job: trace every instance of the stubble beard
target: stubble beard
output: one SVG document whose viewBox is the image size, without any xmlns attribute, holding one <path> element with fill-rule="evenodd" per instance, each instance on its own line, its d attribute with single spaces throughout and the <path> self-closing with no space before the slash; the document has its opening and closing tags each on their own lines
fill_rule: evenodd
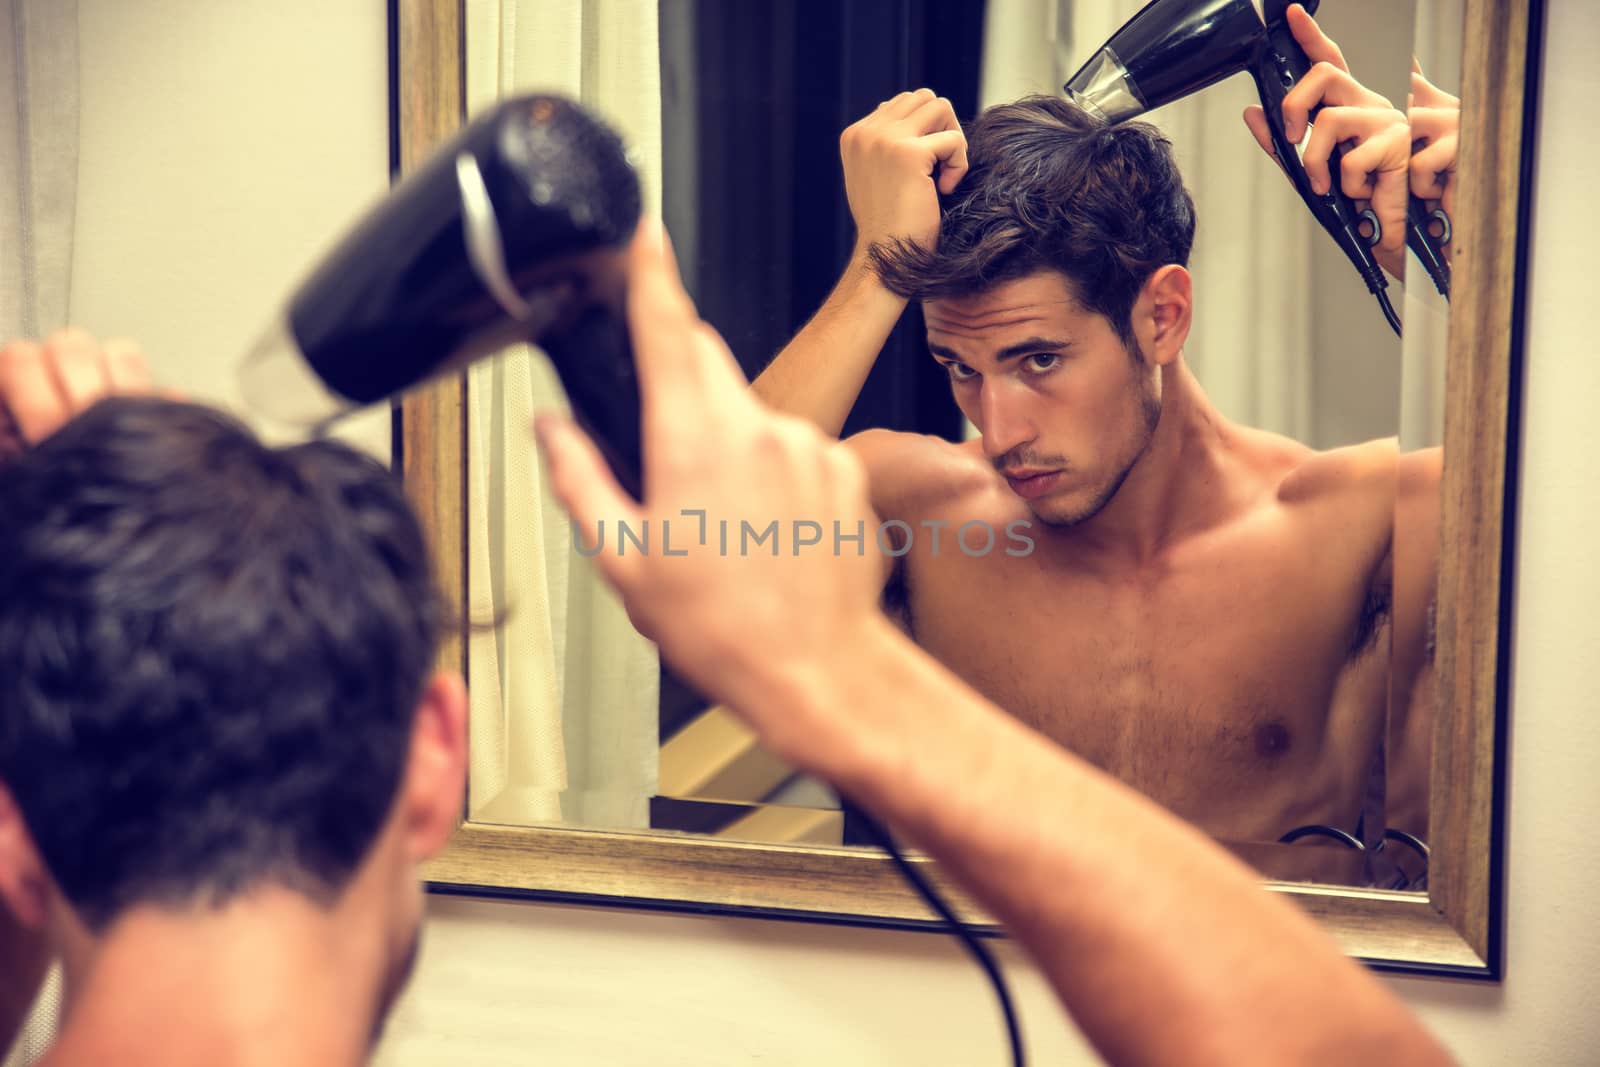
<svg viewBox="0 0 1600 1067">
<path fill-rule="evenodd" d="M 1042 524 L 1053 529 L 1064 530 L 1080 525 L 1094 518 L 1111 503 L 1133 470 L 1149 451 L 1161 416 L 1162 402 L 1156 390 L 1136 380 L 1134 390 L 1138 407 L 1138 421 L 1128 448 L 1126 460 L 1118 466 L 1116 473 L 1101 484 L 1087 503 L 1069 511 L 1041 512 L 1039 505 L 1048 505 L 1048 499 L 1029 503 L 1030 512 Z"/>
</svg>

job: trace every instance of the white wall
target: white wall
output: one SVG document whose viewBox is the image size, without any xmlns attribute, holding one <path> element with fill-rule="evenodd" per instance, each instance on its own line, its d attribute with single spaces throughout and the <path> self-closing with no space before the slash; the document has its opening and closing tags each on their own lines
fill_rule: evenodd
<svg viewBox="0 0 1600 1067">
<path fill-rule="evenodd" d="M 1588 189 L 1598 166 L 1586 106 L 1600 96 L 1600 76 L 1588 53 L 1600 35 L 1600 8 L 1580 0 L 1551 0 L 1541 121 L 1515 605 L 1507 907 L 1507 978 L 1499 985 L 1407 978 L 1390 981 L 1467 1065 L 1600 1063 L 1600 908 L 1600 851 L 1592 826 L 1600 814 L 1600 729 L 1594 675 L 1600 644 L 1600 573 L 1593 561 L 1600 535 L 1600 457 L 1593 445 L 1592 405 L 1600 395 L 1600 363 L 1593 358 L 1591 315 L 1596 224 Z M 945 941 L 921 934 L 439 898 L 434 904 L 422 966 L 379 1060 L 386 1067 L 459 1063 L 498 1064 L 967 1064 L 1004 1062 L 998 1023 L 975 970 Z M 1091 1062 L 1058 1019 L 1037 978 L 1013 961 L 1034 1056 L 1041 1063 Z"/>
<path fill-rule="evenodd" d="M 1600 571 L 1593 556 L 1600 537 L 1600 457 L 1593 446 L 1593 404 L 1600 395 L 1600 365 L 1593 359 L 1593 251 L 1599 230 L 1590 198 L 1591 177 L 1600 161 L 1583 105 L 1600 95 L 1600 71 L 1593 62 L 1592 46 L 1600 37 L 1600 7 L 1581 0 L 1550 0 L 1536 173 L 1519 514 L 1510 743 L 1506 981 L 1500 987 L 1411 980 L 1393 982 L 1466 1062 L 1488 1064 L 1600 1063 L 1600 907 L 1600 852 L 1592 831 L 1600 811 L 1600 718 L 1593 673 L 1600 644 Z"/>
<path fill-rule="evenodd" d="M 304 270 L 388 183 L 388 115 L 386 17 L 382 0 L 275 0 L 269 3 L 203 0 L 80 0 L 80 167 L 70 318 L 102 337 L 131 336 L 144 343 L 158 377 L 194 397 L 236 406 L 235 361 L 256 341 Z M 380 455 L 388 455 L 388 414 L 363 417 L 350 434 Z"/>
<path fill-rule="evenodd" d="M 386 11 L 381 0 L 78 0 L 79 164 L 68 320 L 104 338 L 131 337 L 144 344 L 159 382 L 195 398 L 237 408 L 236 363 L 267 325 L 302 272 L 363 207 L 388 186 L 388 116 Z M 390 449 L 387 410 L 348 420 L 339 434 L 384 458 Z M 47 1030 L 56 1006 L 47 995 L 34 1019 Z M 32 40 L 29 47 L 61 47 L 62 40 Z"/>
</svg>

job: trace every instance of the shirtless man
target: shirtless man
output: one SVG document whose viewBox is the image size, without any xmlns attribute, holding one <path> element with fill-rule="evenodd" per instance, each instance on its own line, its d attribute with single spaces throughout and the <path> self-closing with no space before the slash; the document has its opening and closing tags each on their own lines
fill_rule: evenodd
<svg viewBox="0 0 1600 1067">
<path fill-rule="evenodd" d="M 887 334 L 910 299 L 922 302 L 930 355 L 948 370 L 955 400 L 982 437 L 965 443 L 873 429 L 847 441 L 867 467 L 876 515 L 911 533 L 881 559 L 886 605 L 917 642 L 1000 706 L 1214 835 L 1231 841 L 1270 840 L 1306 823 L 1356 830 L 1387 712 L 1397 448 L 1392 439 L 1324 452 L 1223 419 L 1184 362 L 1183 347 L 1195 309 L 1187 267 L 1195 212 L 1164 140 L 1146 124 L 1104 127 L 1061 99 L 1035 98 L 987 110 L 963 134 L 949 103 L 922 89 L 892 99 L 843 133 L 840 150 L 859 241 L 842 280 L 814 318 L 753 385 L 760 397 L 836 436 Z M 968 522 L 1001 531 L 1027 522 L 1031 553 L 965 552 L 955 535 Z M 1437 499 L 1438 453 L 1408 461 L 1406 476 Z M 1328 75 L 1305 93 L 1339 95 Z"/>
</svg>

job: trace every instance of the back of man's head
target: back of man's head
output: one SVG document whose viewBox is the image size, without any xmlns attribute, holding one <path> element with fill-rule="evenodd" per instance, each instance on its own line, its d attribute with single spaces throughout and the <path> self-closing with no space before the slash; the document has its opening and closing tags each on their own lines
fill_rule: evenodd
<svg viewBox="0 0 1600 1067">
<path fill-rule="evenodd" d="M 358 868 L 391 811 L 406 763 L 415 708 L 432 666 L 442 619 L 424 539 L 396 478 L 374 461 L 334 441 L 270 450 L 232 419 L 204 407 L 149 398 L 105 400 L 0 472 L 0 781 L 9 789 L 60 892 L 90 930 L 100 930 L 131 905 L 219 907 L 258 887 L 281 885 L 323 902 L 333 899 Z"/>
<path fill-rule="evenodd" d="M 1172 155 L 1170 145 L 1154 127 L 1143 123 L 1105 124 L 1062 98 L 1035 96 L 987 109 L 965 127 L 970 168 L 952 194 L 943 198 L 938 246 L 929 250 L 906 242 L 874 248 L 873 264 L 888 288 L 911 299 L 925 300 L 968 295 L 1045 269 L 1063 273 L 1082 307 L 1105 316 L 1126 342 L 1131 343 L 1130 313 L 1139 291 L 1154 271 L 1167 264 L 1186 265 L 1195 232 L 1194 207 Z"/>
</svg>

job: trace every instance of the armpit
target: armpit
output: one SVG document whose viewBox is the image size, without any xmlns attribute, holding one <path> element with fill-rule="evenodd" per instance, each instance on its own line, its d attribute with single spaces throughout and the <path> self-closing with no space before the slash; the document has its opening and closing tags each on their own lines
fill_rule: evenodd
<svg viewBox="0 0 1600 1067">
<path fill-rule="evenodd" d="M 880 603 L 885 615 L 909 636 L 915 639 L 906 562 L 906 556 L 902 555 L 895 560 L 882 591 Z"/>
<path fill-rule="evenodd" d="M 1348 653 L 1348 659 L 1354 659 L 1369 653 L 1377 644 L 1377 637 L 1392 615 L 1393 602 L 1392 583 L 1384 580 L 1371 585 L 1358 617 Z"/>
</svg>

